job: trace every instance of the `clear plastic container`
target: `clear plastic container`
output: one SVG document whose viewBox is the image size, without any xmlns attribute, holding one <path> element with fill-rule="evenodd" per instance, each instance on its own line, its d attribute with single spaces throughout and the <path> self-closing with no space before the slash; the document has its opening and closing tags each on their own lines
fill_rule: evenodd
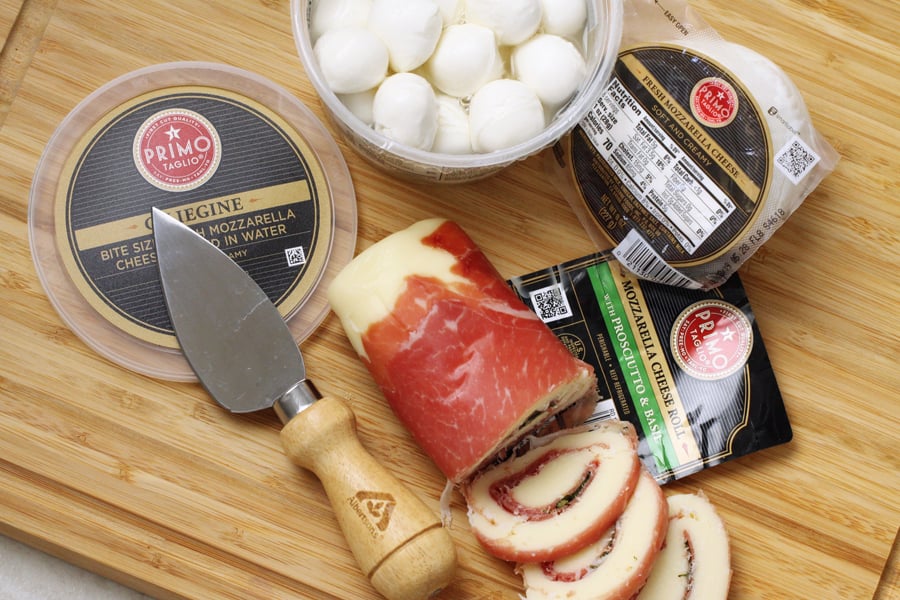
<svg viewBox="0 0 900 600">
<path fill-rule="evenodd" d="M 588 0 L 587 25 L 584 40 L 585 55 L 588 73 L 584 83 L 570 102 L 562 108 L 546 128 L 533 138 L 505 149 L 483 154 L 447 154 L 425 151 L 401 144 L 377 132 L 359 119 L 344 105 L 326 83 L 316 61 L 308 31 L 310 0 L 291 0 L 292 28 L 297 49 L 308 77 L 317 92 L 329 118 L 348 142 L 366 159 L 389 172 L 412 179 L 437 182 L 466 182 L 486 177 L 519 160 L 524 159 L 553 144 L 572 129 L 590 109 L 607 83 L 618 53 L 622 32 L 623 11 L 622 0 Z"/>
</svg>

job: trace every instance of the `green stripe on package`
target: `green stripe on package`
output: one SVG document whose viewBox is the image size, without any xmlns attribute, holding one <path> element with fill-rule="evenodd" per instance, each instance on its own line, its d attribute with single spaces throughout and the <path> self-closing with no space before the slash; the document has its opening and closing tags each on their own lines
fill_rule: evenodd
<svg viewBox="0 0 900 600">
<path fill-rule="evenodd" d="M 607 262 L 591 266 L 587 269 L 595 295 L 608 331 L 625 384 L 630 394 L 646 440 L 659 472 L 667 472 L 676 468 L 680 464 L 665 429 L 665 422 L 661 408 L 650 384 L 651 380 L 649 376 L 629 321 L 613 275 Z"/>
</svg>

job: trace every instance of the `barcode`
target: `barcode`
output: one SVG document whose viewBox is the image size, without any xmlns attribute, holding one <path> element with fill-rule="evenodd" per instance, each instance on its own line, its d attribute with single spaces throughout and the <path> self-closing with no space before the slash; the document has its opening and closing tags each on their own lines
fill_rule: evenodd
<svg viewBox="0 0 900 600">
<path fill-rule="evenodd" d="M 643 238 L 636 230 L 631 230 L 613 251 L 614 256 L 629 270 L 641 278 L 668 285 L 692 289 L 697 289 L 703 286 L 684 276 L 669 265 L 665 261 Z"/>
<path fill-rule="evenodd" d="M 299 247 L 286 248 L 285 253 L 287 264 L 292 267 L 300 266 L 306 263 L 306 259 L 304 250 L 302 246 L 297 246 Z"/>
<path fill-rule="evenodd" d="M 585 423 L 593 423 L 613 419 L 618 419 L 618 414 L 615 407 L 615 403 L 610 399 L 606 399 L 598 402 L 593 413 Z"/>
<path fill-rule="evenodd" d="M 818 155 L 798 137 L 794 136 L 779 152 L 775 158 L 775 163 L 784 174 L 796 185 L 805 175 L 809 171 L 818 163 L 820 159 Z"/>
<path fill-rule="evenodd" d="M 561 284 L 555 284 L 544 288 L 530 292 L 530 299 L 535 313 L 546 323 L 555 321 L 573 316 L 564 288 Z"/>
</svg>

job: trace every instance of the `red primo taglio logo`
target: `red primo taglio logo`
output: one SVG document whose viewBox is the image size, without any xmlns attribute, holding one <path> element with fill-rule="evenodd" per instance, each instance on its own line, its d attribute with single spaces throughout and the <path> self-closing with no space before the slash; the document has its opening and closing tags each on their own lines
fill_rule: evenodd
<svg viewBox="0 0 900 600">
<path fill-rule="evenodd" d="M 205 117 L 193 111 L 177 108 L 159 112 L 147 119 L 138 130 L 133 142 L 133 156 L 136 167 L 145 179 L 154 186 L 169 191 L 185 191 L 199 187 L 211 178 L 218 167 L 221 156 L 221 144 L 218 134 L 213 126 Z"/>
<path fill-rule="evenodd" d="M 753 342 L 752 326 L 748 318 L 736 306 L 720 301 L 701 301 L 690 306 L 681 313 L 672 330 L 670 343 L 675 360 L 686 373 L 696 378 L 708 380 L 722 379 L 742 369 L 749 357 Z"/>
<path fill-rule="evenodd" d="M 724 80 L 717 78 L 705 78 L 698 82 L 694 87 L 690 96 L 691 110 L 695 117 L 707 125 L 713 127 L 721 127 L 730 124 L 737 114 L 738 102 L 737 94 L 732 86 Z"/>
</svg>

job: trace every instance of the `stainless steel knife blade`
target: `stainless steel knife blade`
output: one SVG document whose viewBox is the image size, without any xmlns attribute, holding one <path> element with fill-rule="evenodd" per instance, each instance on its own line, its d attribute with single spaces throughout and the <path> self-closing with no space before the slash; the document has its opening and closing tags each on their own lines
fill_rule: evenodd
<svg viewBox="0 0 900 600">
<path fill-rule="evenodd" d="M 287 455 L 297 464 L 314 472 L 323 484 L 349 546 L 361 568 L 376 589 L 390 600 L 415 600 L 434 597 L 452 579 L 457 563 L 455 546 L 439 517 L 367 452 L 356 437 L 355 415 L 345 403 L 335 398 L 322 398 L 306 378 L 302 355 L 277 309 L 250 276 L 224 253 L 185 224 L 154 207 L 152 215 L 156 251 L 163 292 L 178 342 L 201 383 L 219 404 L 234 412 L 248 412 L 273 407 L 284 425 L 280 439 Z"/>
<path fill-rule="evenodd" d="M 315 400 L 314 390 L 303 390 L 306 373 L 302 355 L 283 319 L 264 292 L 246 272 L 225 254 L 183 223 L 161 211 L 153 209 L 154 234 L 163 291 L 176 337 L 187 360 L 208 392 L 220 405 L 237 414 L 273 407 L 284 422 Z"/>
</svg>

